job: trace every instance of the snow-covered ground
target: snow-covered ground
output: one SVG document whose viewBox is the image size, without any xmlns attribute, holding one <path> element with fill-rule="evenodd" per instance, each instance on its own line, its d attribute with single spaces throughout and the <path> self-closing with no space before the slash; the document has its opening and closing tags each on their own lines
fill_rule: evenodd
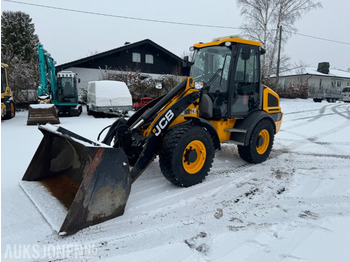
<svg viewBox="0 0 350 262">
<path fill-rule="evenodd" d="M 257 165 L 247 164 L 238 157 L 236 146 L 226 144 L 216 155 L 210 174 L 204 182 L 190 188 L 176 188 L 161 175 L 157 158 L 133 185 L 124 215 L 101 224 L 89 227 L 71 236 L 59 236 L 49 225 L 18 185 L 42 137 L 36 126 L 26 126 L 27 111 L 18 113 L 14 119 L 1 122 L 2 228 L 2 261 L 17 259 L 27 261 L 184 261 L 268 261 L 302 261 L 333 262 L 350 261 L 350 104 L 341 103 L 315 103 L 310 100 L 281 100 L 281 104 L 284 114 L 281 131 L 276 135 L 273 149 L 267 162 Z M 92 118 L 84 112 L 80 117 L 60 118 L 62 126 L 88 138 L 95 139 L 101 129 L 115 120 L 107 118 Z"/>
</svg>

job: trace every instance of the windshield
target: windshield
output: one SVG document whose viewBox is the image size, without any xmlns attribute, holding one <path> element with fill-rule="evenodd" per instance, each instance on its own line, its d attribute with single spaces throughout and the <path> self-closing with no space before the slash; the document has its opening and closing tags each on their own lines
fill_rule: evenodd
<svg viewBox="0 0 350 262">
<path fill-rule="evenodd" d="M 74 79 L 69 77 L 62 77 L 57 79 L 58 89 L 60 89 L 62 88 L 64 95 L 68 96 L 70 95 L 74 95 L 75 93 L 74 83 Z"/>
<path fill-rule="evenodd" d="M 229 68 L 232 54 L 231 49 L 225 46 L 214 46 L 212 47 L 207 47 L 200 49 L 196 50 L 194 57 L 194 64 L 192 65 L 190 74 L 194 79 L 195 82 L 203 82 L 205 87 L 206 84 L 210 84 L 209 88 L 209 92 L 215 93 L 216 91 L 225 92 L 227 91 L 229 72 Z"/>
<path fill-rule="evenodd" d="M 5 70 L 2 66 L 1 71 L 1 93 L 4 93 L 6 90 L 6 79 Z"/>
<path fill-rule="evenodd" d="M 58 94 L 57 94 L 59 103 L 60 102 L 71 102 L 73 103 L 77 101 L 77 97 L 76 82 L 75 78 L 67 77 L 59 77 L 57 80 L 57 90 Z"/>
</svg>

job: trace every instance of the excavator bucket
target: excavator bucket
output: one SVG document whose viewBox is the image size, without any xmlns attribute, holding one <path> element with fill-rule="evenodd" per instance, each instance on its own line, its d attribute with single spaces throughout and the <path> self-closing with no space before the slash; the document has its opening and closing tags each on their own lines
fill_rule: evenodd
<svg viewBox="0 0 350 262">
<path fill-rule="evenodd" d="M 46 123 L 53 124 L 58 124 L 60 123 L 56 107 L 52 104 L 34 104 L 29 106 L 28 114 L 27 125 L 48 124 Z"/>
<path fill-rule="evenodd" d="M 60 234 L 71 234 L 83 228 L 100 223 L 109 219 L 122 215 L 130 192 L 131 186 L 128 161 L 127 157 L 122 148 L 115 148 L 96 142 L 91 141 L 61 127 L 55 127 L 51 125 L 38 126 L 44 136 L 20 183 L 21 187 L 53 228 Z"/>
</svg>

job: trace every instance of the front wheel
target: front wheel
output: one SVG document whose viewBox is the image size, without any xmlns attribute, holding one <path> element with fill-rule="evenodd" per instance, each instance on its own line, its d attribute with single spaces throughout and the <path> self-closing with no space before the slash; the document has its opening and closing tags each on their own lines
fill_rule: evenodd
<svg viewBox="0 0 350 262">
<path fill-rule="evenodd" d="M 251 135 L 248 146 L 238 146 L 238 151 L 241 158 L 246 161 L 250 163 L 261 163 L 267 159 L 271 151 L 274 139 L 274 129 L 270 120 L 264 119 L 257 124 L 254 129 Z"/>
<path fill-rule="evenodd" d="M 7 109 L 6 114 L 3 119 L 13 119 L 11 118 L 15 117 L 16 110 L 15 108 L 15 104 L 12 100 L 7 106 L 6 111 Z"/>
<path fill-rule="evenodd" d="M 211 167 L 215 153 L 212 139 L 210 134 L 203 127 L 187 124 L 182 126 L 174 128 L 167 133 L 163 141 L 159 156 L 160 158 L 160 167 L 164 176 L 171 182 L 177 186 L 188 187 L 202 182 L 207 175 Z"/>
</svg>

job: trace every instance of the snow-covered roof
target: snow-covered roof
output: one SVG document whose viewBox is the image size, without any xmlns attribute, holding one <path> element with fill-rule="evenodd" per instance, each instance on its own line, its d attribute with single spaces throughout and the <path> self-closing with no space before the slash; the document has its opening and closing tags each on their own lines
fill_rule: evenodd
<svg viewBox="0 0 350 262">
<path fill-rule="evenodd" d="M 280 73 L 280 76 L 284 76 L 285 77 L 289 76 L 306 75 L 315 75 L 327 77 L 332 77 L 349 78 L 350 80 L 350 72 L 338 69 L 330 68 L 329 70 L 329 74 L 325 74 L 320 72 L 318 72 L 316 67 L 312 67 L 308 66 L 309 67 L 301 68 L 296 68 L 286 71 Z"/>
</svg>

